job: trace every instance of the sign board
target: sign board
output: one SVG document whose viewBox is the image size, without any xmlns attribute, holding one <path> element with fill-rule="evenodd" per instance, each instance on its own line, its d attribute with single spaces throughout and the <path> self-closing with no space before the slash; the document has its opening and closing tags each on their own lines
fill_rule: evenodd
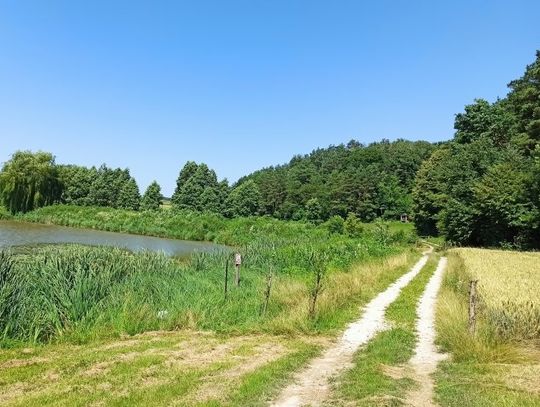
<svg viewBox="0 0 540 407">
<path fill-rule="evenodd" d="M 242 258 L 240 253 L 236 253 L 235 256 L 235 264 L 236 266 L 240 266 L 242 262 Z"/>
</svg>

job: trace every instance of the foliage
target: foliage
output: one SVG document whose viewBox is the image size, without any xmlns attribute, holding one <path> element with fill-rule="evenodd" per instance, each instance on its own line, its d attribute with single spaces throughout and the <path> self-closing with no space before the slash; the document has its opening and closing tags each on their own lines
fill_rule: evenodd
<svg viewBox="0 0 540 407">
<path fill-rule="evenodd" d="M 248 180 L 233 189 L 228 196 L 226 203 L 226 210 L 228 215 L 233 217 L 258 215 L 261 205 L 261 195 L 257 186 L 252 180 Z"/>
<path fill-rule="evenodd" d="M 364 228 L 362 224 L 356 215 L 350 212 L 345 221 L 344 226 L 344 232 L 348 235 L 352 237 L 357 237 L 361 236 L 364 231 Z"/>
<path fill-rule="evenodd" d="M 425 235 L 442 234 L 449 243 L 461 245 L 494 246 L 510 246 L 520 248 L 540 248 L 540 209 L 538 171 L 538 156 L 540 137 L 536 130 L 540 114 L 540 85 L 538 80 L 540 59 L 540 53 L 537 53 L 537 60 L 527 68 L 523 77 L 510 83 L 510 92 L 506 98 L 490 104 L 484 100 L 477 100 L 474 104 L 465 107 L 465 112 L 457 115 L 455 123 L 456 133 L 453 141 L 443 146 L 422 164 L 417 176 L 413 194 L 414 221 L 419 233 Z"/>
<path fill-rule="evenodd" d="M 381 216 L 394 220 L 403 212 L 410 212 L 410 195 L 415 175 L 422 162 L 433 152 L 435 146 L 426 142 L 413 142 L 402 140 L 391 142 L 385 140 L 365 146 L 353 140 L 346 145 L 332 146 L 326 149 L 318 149 L 306 156 L 296 156 L 286 165 L 262 169 L 239 180 L 238 185 L 253 179 L 259 188 L 262 200 L 262 213 L 282 219 L 307 219 L 314 222 L 321 222 L 337 215 L 345 217 L 351 212 L 366 222 Z"/>
<path fill-rule="evenodd" d="M 175 192 L 172 197 L 172 203 L 174 208 L 179 209 L 186 209 L 204 212 L 222 213 L 224 208 L 224 204 L 228 191 L 228 186 L 226 181 L 218 182 L 216 173 L 205 164 L 197 164 L 189 160 L 185 165 L 180 172 L 177 180 Z"/>
<path fill-rule="evenodd" d="M 508 86 L 511 90 L 508 96 L 508 109 L 516 118 L 514 126 L 514 136 L 516 144 L 531 151 L 534 150 L 540 140 L 540 49 L 536 53 L 536 58 L 534 62 L 526 67 L 525 73 L 521 78 L 511 81 Z"/>
<path fill-rule="evenodd" d="M 18 151 L 12 155 L 10 160 L 5 163 L 0 174 L 0 197 L 4 205 L 11 213 L 22 212 L 27 212 L 33 209 L 52 204 L 60 199 L 61 191 L 61 185 L 58 178 L 57 169 L 55 165 L 54 158 L 50 153 L 41 152 L 33 153 L 29 151 Z"/>
<path fill-rule="evenodd" d="M 138 187 L 135 180 L 131 175 L 128 169 L 111 169 L 104 164 L 97 169 L 94 167 L 89 168 L 81 166 L 69 165 L 64 165 L 58 166 L 60 179 L 63 187 L 62 194 L 62 202 L 75 205 L 91 206 L 95 205 L 100 206 L 108 206 L 116 208 L 137 209 L 140 204 L 140 197 Z"/>
<path fill-rule="evenodd" d="M 145 192 L 142 198 L 141 203 L 141 210 L 159 210 L 163 199 L 161 192 L 161 188 L 157 181 L 153 181 L 148 187 Z"/>
<path fill-rule="evenodd" d="M 80 166 L 70 165 L 58 165 L 59 177 L 63 186 L 62 197 L 62 202 L 75 205 L 87 205 L 96 204 L 90 200 L 90 192 L 93 182 L 98 178 L 98 170 L 94 167 L 89 168 Z"/>
<path fill-rule="evenodd" d="M 140 205 L 140 201 L 141 199 L 138 187 L 135 180 L 133 178 L 129 178 L 124 184 L 120 190 L 118 197 L 117 207 L 125 209 L 138 210 Z"/>
<path fill-rule="evenodd" d="M 342 217 L 338 215 L 334 215 L 323 224 L 323 225 L 330 233 L 339 234 L 343 234 L 345 226 L 345 222 Z"/>
</svg>

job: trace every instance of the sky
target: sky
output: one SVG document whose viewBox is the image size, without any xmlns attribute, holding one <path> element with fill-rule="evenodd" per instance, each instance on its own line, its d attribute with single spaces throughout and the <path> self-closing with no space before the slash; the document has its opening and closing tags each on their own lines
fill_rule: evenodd
<svg viewBox="0 0 540 407">
<path fill-rule="evenodd" d="M 129 168 L 143 191 L 152 180 L 158 180 L 166 197 L 172 194 L 180 168 L 189 160 L 207 163 L 221 177 L 232 181 L 262 167 L 288 162 L 294 154 L 306 154 L 314 149 L 355 139 L 366 144 L 383 138 L 438 141 L 452 138 L 454 115 L 478 97 L 493 101 L 506 95 L 508 81 L 520 77 L 540 46 L 540 1 L 413 1 L 270 0 L 222 1 L 114 1 L 0 0 L 0 162 L 6 162 L 16 150 L 51 151 L 61 163 Z"/>
</svg>

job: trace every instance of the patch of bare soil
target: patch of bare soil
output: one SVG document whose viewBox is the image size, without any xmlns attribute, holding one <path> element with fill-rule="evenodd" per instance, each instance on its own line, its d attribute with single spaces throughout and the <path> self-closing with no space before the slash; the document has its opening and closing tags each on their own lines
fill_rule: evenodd
<svg viewBox="0 0 540 407">
<path fill-rule="evenodd" d="M 193 396 L 193 400 L 199 403 L 214 400 L 224 400 L 223 396 L 227 394 L 227 389 L 245 375 L 255 371 L 261 367 L 269 363 L 278 359 L 282 356 L 287 353 L 286 347 L 278 343 L 265 343 L 255 347 L 249 355 L 234 355 L 231 359 L 233 366 L 227 369 L 221 370 L 216 374 L 210 377 L 205 378 L 205 383 L 199 387 Z"/>
<path fill-rule="evenodd" d="M 4 387 L 0 393 L 0 404 L 3 404 L 8 402 L 12 400 L 25 394 L 26 387 L 24 383 L 16 383 L 13 385 L 9 386 L 9 388 L 5 389 Z"/>
<path fill-rule="evenodd" d="M 5 369 L 22 367 L 47 362 L 49 361 L 49 359 L 41 357 L 33 357 L 35 358 L 21 359 L 11 359 L 1 364 L 0 365 L 0 369 Z"/>
<path fill-rule="evenodd" d="M 532 364 L 526 365 L 514 365 L 507 370 L 503 376 L 504 382 L 508 387 L 535 394 L 540 394 L 540 364 Z"/>
</svg>

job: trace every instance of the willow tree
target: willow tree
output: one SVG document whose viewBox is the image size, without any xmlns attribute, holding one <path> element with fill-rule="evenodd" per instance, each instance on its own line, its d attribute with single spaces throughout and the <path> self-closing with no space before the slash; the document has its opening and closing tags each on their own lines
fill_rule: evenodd
<svg viewBox="0 0 540 407">
<path fill-rule="evenodd" d="M 5 163 L 0 174 L 0 197 L 4 205 L 11 213 L 26 212 L 36 208 L 52 204 L 60 199 L 62 190 L 57 168 L 55 164 L 54 156 L 50 153 L 42 152 L 33 153 L 29 151 L 18 151 L 12 155 L 10 160 Z"/>
</svg>

